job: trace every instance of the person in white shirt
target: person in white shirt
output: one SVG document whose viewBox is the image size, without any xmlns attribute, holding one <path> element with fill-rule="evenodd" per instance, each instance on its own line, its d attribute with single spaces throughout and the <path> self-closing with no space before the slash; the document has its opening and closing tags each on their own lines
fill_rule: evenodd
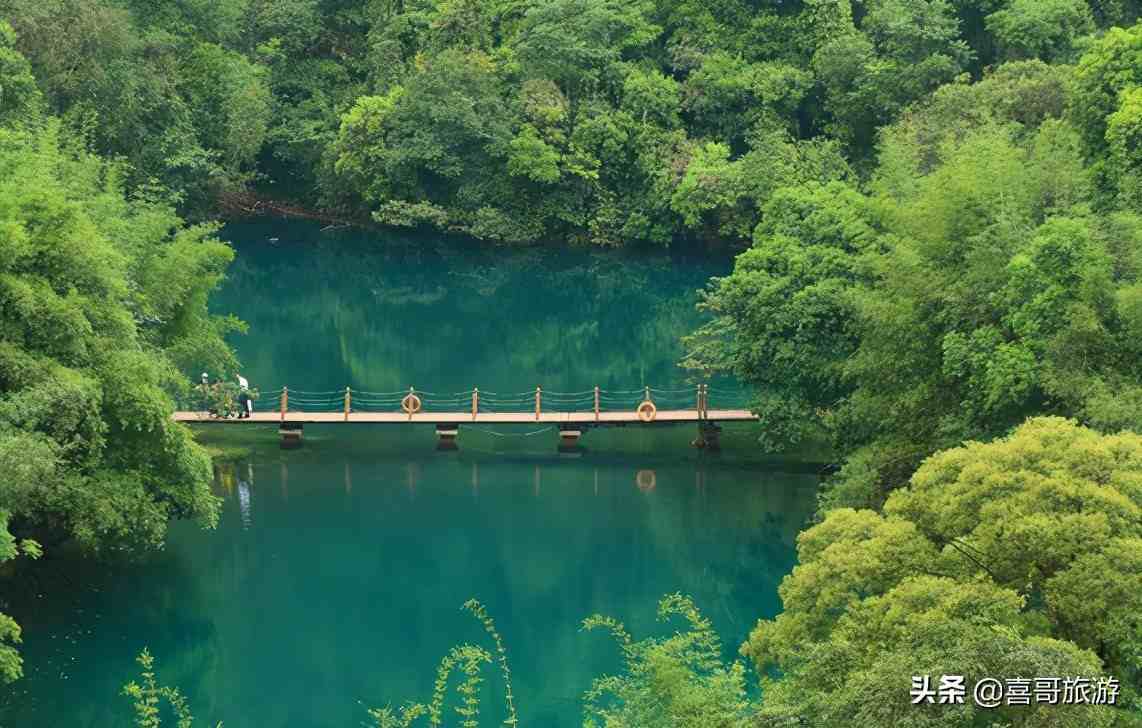
<svg viewBox="0 0 1142 728">
<path fill-rule="evenodd" d="M 249 418 L 252 412 L 252 399 L 249 394 L 249 383 L 241 374 L 237 374 L 237 380 L 240 388 L 239 401 L 240 411 L 239 418 Z"/>
</svg>

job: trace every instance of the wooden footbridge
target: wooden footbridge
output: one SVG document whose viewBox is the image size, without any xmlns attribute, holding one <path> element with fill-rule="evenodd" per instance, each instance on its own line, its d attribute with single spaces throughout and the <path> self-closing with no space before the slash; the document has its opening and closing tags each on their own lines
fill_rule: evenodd
<svg viewBox="0 0 1142 728">
<path fill-rule="evenodd" d="M 285 388 L 258 397 L 251 415 L 239 419 L 237 404 L 199 387 L 198 409 L 181 409 L 173 414 L 175 421 L 204 424 L 278 424 L 283 449 L 300 446 L 305 424 L 434 424 L 441 449 L 453 449 L 461 425 L 504 425 L 543 424 L 559 430 L 561 448 L 574 447 L 586 429 L 610 426 L 650 426 L 692 423 L 699 429 L 694 446 L 714 449 L 718 447 L 719 422 L 757 422 L 757 416 L 742 406 L 743 394 L 712 389 L 704 383 L 691 388 L 659 389 L 648 387 L 636 390 L 610 391 L 595 387 L 591 390 L 569 393 L 545 391 L 540 387 L 528 392 L 506 394 L 475 390 L 453 393 L 434 393 L 411 388 L 406 391 L 381 393 L 349 389 L 321 392 L 296 391 Z M 712 395 L 721 408 L 710 407 Z"/>
</svg>

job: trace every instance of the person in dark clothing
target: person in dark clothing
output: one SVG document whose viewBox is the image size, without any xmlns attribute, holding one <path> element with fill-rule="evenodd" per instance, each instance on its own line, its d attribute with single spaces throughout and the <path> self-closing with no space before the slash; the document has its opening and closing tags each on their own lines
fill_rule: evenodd
<svg viewBox="0 0 1142 728">
<path fill-rule="evenodd" d="M 252 412 L 252 399 L 249 393 L 249 386 L 248 382 L 240 373 L 237 378 L 240 391 L 238 399 L 239 407 L 238 418 L 249 418 Z"/>
</svg>

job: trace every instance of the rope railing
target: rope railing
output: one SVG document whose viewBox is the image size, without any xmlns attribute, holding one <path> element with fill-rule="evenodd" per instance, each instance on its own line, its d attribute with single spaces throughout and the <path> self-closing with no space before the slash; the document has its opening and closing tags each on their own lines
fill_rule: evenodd
<svg viewBox="0 0 1142 728">
<path fill-rule="evenodd" d="M 422 390 L 412 387 L 407 390 L 381 392 L 351 389 L 318 391 L 281 389 L 259 398 L 259 409 L 286 412 L 403 412 L 411 415 L 419 412 L 492 413 L 534 413 L 538 417 L 544 412 L 610 412 L 637 409 L 648 401 L 658 409 L 707 411 L 711 408 L 745 408 L 749 402 L 749 393 L 700 384 L 687 387 L 644 387 L 637 389 L 592 389 L 576 391 L 548 391 L 538 387 L 534 390 L 511 392 L 482 391 L 478 389 L 451 392 Z"/>
<path fill-rule="evenodd" d="M 256 409 L 262 411 L 293 412 L 344 412 L 346 416 L 354 412 L 402 412 L 409 415 L 420 413 L 462 413 L 474 416 L 481 413 L 534 413 L 537 420 L 545 412 L 600 414 L 619 411 L 650 411 L 650 420 L 657 410 L 696 410 L 701 414 L 712 409 L 742 409 L 748 407 L 752 396 L 747 391 L 711 386 L 704 383 L 687 386 L 653 387 L 648 385 L 637 389 L 604 389 L 599 387 L 577 391 L 547 391 L 538 386 L 533 390 L 510 392 L 484 391 L 477 389 L 449 392 L 434 392 L 411 387 L 407 390 L 389 391 L 355 390 L 349 387 L 336 390 L 294 390 L 286 387 L 256 394 Z M 203 409 L 208 398 L 196 393 L 178 405 L 194 410 Z"/>
</svg>

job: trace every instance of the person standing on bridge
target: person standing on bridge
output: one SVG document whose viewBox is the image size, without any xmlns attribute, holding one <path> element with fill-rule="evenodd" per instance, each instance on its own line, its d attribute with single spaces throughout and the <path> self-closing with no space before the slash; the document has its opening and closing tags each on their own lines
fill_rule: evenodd
<svg viewBox="0 0 1142 728">
<path fill-rule="evenodd" d="M 203 372 L 201 375 L 201 382 L 199 386 L 199 389 L 201 393 L 202 411 L 206 412 L 210 412 L 210 390 L 209 377 L 207 372 Z"/>
<path fill-rule="evenodd" d="M 249 393 L 249 383 L 241 374 L 237 374 L 237 379 L 240 390 L 239 397 L 239 418 L 249 418 L 252 412 L 252 399 Z"/>
</svg>

